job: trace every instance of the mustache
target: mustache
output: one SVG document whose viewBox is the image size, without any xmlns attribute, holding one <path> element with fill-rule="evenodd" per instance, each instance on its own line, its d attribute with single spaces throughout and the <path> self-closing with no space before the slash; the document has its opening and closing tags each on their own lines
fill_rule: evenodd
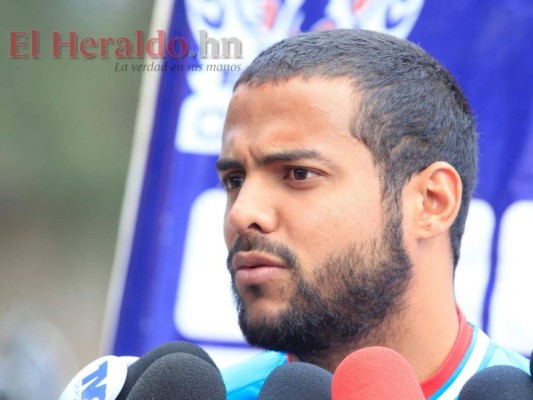
<svg viewBox="0 0 533 400">
<path fill-rule="evenodd" d="M 228 270 L 232 273 L 232 261 L 235 254 L 241 251 L 255 251 L 274 256 L 282 260 L 288 269 L 298 269 L 299 263 L 296 254 L 285 245 L 278 242 L 274 242 L 259 235 L 242 235 L 237 237 L 233 245 L 228 252 L 227 260 L 226 261 Z"/>
</svg>

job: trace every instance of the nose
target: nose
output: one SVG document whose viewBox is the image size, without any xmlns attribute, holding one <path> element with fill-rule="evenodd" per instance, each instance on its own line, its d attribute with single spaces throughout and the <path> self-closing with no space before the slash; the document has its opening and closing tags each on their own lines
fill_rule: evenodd
<svg viewBox="0 0 533 400">
<path fill-rule="evenodd" d="M 276 228 L 277 224 L 277 215 L 275 205 L 275 195 L 264 182 L 247 177 L 245 181 L 234 198 L 228 197 L 226 209 L 225 226 L 226 234 L 243 234 L 252 232 L 266 234 L 273 232 Z"/>
</svg>

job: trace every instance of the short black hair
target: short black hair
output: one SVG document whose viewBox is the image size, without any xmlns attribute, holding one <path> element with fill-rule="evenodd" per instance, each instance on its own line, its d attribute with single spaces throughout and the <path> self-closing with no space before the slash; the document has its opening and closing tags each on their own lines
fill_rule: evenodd
<svg viewBox="0 0 533 400">
<path fill-rule="evenodd" d="M 456 169 L 461 179 L 463 188 L 461 208 L 450 230 L 450 239 L 454 266 L 457 265 L 468 208 L 476 180 L 477 168 L 477 134 L 474 119 L 469 105 L 461 89 L 450 73 L 439 62 L 418 46 L 410 42 L 386 34 L 365 30 L 337 29 L 333 30 L 306 33 L 283 40 L 260 53 L 244 71 L 235 84 L 235 89 L 240 85 L 258 85 L 262 83 L 284 81 L 294 77 L 347 78 L 351 83 L 355 94 L 359 95 L 355 102 L 351 133 L 369 148 L 380 173 L 383 200 L 400 212 L 401 195 L 402 189 L 412 176 L 420 172 L 435 161 L 446 161 Z"/>
</svg>

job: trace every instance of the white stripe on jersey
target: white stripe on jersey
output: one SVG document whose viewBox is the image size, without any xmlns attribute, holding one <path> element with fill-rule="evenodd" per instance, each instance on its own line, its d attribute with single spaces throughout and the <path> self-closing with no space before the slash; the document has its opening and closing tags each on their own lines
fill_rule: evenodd
<svg viewBox="0 0 533 400">
<path fill-rule="evenodd" d="M 490 342 L 490 340 L 486 334 L 479 329 L 475 329 L 472 341 L 474 343 L 474 347 L 468 359 L 459 374 L 445 391 L 439 397 L 431 397 L 431 399 L 440 400 L 453 400 L 457 399 L 462 388 L 465 384 L 479 369 L 488 349 Z"/>
</svg>

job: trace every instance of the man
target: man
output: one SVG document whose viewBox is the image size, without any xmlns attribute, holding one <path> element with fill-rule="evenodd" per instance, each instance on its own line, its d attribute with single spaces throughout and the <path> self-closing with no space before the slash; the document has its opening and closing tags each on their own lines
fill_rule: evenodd
<svg viewBox="0 0 533 400">
<path fill-rule="evenodd" d="M 475 183 L 477 160 L 477 140 L 474 121 L 467 101 L 452 76 L 436 61 L 416 45 L 384 34 L 360 30 L 333 30 L 306 34 L 284 40 L 261 53 L 238 79 L 227 113 L 217 170 L 227 193 L 224 235 L 229 250 L 228 263 L 239 313 L 239 324 L 250 345 L 272 350 L 224 372 L 229 399 L 254 399 L 267 375 L 279 364 L 296 360 L 307 361 L 333 372 L 342 359 L 357 349 L 375 345 L 386 346 L 400 352 L 412 366 L 427 398 L 456 398 L 464 382 L 479 369 L 496 364 L 512 364 L 527 369 L 527 360 L 492 343 L 480 330 L 468 324 L 454 301 L 453 278 L 469 203 Z"/>
</svg>

